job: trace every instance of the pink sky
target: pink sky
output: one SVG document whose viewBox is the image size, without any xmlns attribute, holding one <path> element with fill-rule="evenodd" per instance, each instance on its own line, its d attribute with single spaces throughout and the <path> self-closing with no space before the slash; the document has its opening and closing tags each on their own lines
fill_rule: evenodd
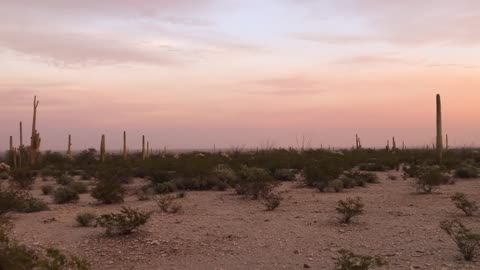
<svg viewBox="0 0 480 270">
<path fill-rule="evenodd" d="M 241 146 L 254 147 L 273 141 L 276 146 L 296 146 L 296 138 L 304 135 L 312 146 L 352 146 L 356 132 L 361 136 L 364 146 L 383 146 L 393 136 L 411 146 L 432 143 L 435 132 L 435 94 L 440 93 L 443 99 L 444 129 L 449 135 L 451 144 L 459 146 L 476 144 L 480 139 L 480 2 L 475 0 L 397 1 L 365 0 L 268 0 L 264 1 L 208 0 L 114 0 L 101 1 L 3 0 L 0 16 L 0 149 L 7 149 L 10 134 L 18 144 L 18 121 L 24 121 L 24 137 L 29 138 L 33 95 L 39 97 L 38 128 L 42 138 L 42 149 L 65 149 L 67 134 L 72 134 L 75 149 L 98 147 L 101 134 L 106 133 L 108 149 L 120 149 L 121 131 L 128 130 L 130 148 L 139 148 L 144 133 L 155 148 L 200 148 Z"/>
</svg>

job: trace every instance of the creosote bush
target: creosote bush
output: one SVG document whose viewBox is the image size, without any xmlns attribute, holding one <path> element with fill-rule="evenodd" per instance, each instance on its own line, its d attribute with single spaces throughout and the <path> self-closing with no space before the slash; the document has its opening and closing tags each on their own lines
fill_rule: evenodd
<svg viewBox="0 0 480 270">
<path fill-rule="evenodd" d="M 424 166 L 420 168 L 415 182 L 418 192 L 429 194 L 433 191 L 433 189 L 441 185 L 449 182 L 450 178 L 445 174 L 443 172 L 441 168 L 437 166 Z"/>
<path fill-rule="evenodd" d="M 469 229 L 458 220 L 447 220 L 441 222 L 440 226 L 450 237 L 455 243 L 466 261 L 471 261 L 475 257 L 478 252 L 480 248 L 480 234 L 472 232 L 471 229 Z"/>
<path fill-rule="evenodd" d="M 329 186 L 330 182 L 338 178 L 343 170 L 339 166 L 335 161 L 326 161 L 324 162 L 318 162 L 312 163 L 307 165 L 303 171 L 305 179 L 305 184 L 310 187 L 314 187 L 318 188 L 323 193 Z"/>
<path fill-rule="evenodd" d="M 335 266 L 335 270 L 367 270 L 372 269 L 386 265 L 385 260 L 378 256 L 374 257 L 354 254 L 353 252 L 343 249 L 338 251 L 340 256 L 336 259 Z"/>
<path fill-rule="evenodd" d="M 76 219 L 75 219 L 78 225 L 82 227 L 90 227 L 94 225 L 94 221 L 95 221 L 97 217 L 95 214 L 88 212 L 83 212 L 85 213 L 81 213 L 77 214 Z"/>
<path fill-rule="evenodd" d="M 35 180 L 35 173 L 32 171 L 28 169 L 17 169 L 12 172 L 12 176 L 11 183 L 12 184 L 21 189 L 30 189 L 33 184 Z"/>
<path fill-rule="evenodd" d="M 271 192 L 268 194 L 264 195 L 261 197 L 261 201 L 265 206 L 268 211 L 272 211 L 278 207 L 279 207 L 281 202 L 283 199 L 280 194 Z"/>
<path fill-rule="evenodd" d="M 69 187 L 77 192 L 77 193 L 82 194 L 88 193 L 88 185 L 82 182 L 79 182 L 75 181 L 68 185 L 68 187 Z"/>
<path fill-rule="evenodd" d="M 90 266 L 88 262 L 75 256 L 69 256 L 64 254 L 59 250 L 50 248 L 43 251 L 34 250 L 24 245 L 19 243 L 14 239 L 9 236 L 11 225 L 5 217 L 0 217 L 0 269 L 11 270 L 22 270 L 26 269 L 43 270 L 89 270 Z"/>
<path fill-rule="evenodd" d="M 58 204 L 73 203 L 78 201 L 79 197 L 78 193 L 74 190 L 68 187 L 61 186 L 61 187 L 56 188 L 52 195 L 53 195 L 54 202 Z"/>
<path fill-rule="evenodd" d="M 296 170 L 292 169 L 275 169 L 273 177 L 276 179 L 274 180 L 283 181 L 294 181 L 296 177 Z"/>
<path fill-rule="evenodd" d="M 99 178 L 97 182 L 95 187 L 92 189 L 91 193 L 92 197 L 96 199 L 100 202 L 106 204 L 119 203 L 124 201 L 124 196 L 125 192 L 120 181 L 114 173 L 107 171 L 99 173 Z"/>
<path fill-rule="evenodd" d="M 470 178 L 474 178 L 478 177 L 478 170 L 475 166 L 468 164 L 463 164 L 462 166 L 456 169 L 454 175 L 458 178 L 466 179 Z"/>
<path fill-rule="evenodd" d="M 136 230 L 147 222 L 151 215 L 151 212 L 144 212 L 131 208 L 126 207 L 122 207 L 122 210 L 118 213 L 113 213 L 102 215 L 95 220 L 98 226 L 105 228 L 107 235 L 126 235 L 131 233 Z"/>
<path fill-rule="evenodd" d="M 182 206 L 179 204 L 175 202 L 176 196 L 172 195 L 160 195 L 156 196 L 153 196 L 154 200 L 159 207 L 161 211 L 165 213 L 169 213 L 173 214 L 174 213 L 178 213 L 182 211 Z"/>
<path fill-rule="evenodd" d="M 451 200 L 454 202 L 456 207 L 461 210 L 467 215 L 465 216 L 472 216 L 478 209 L 478 205 L 477 207 L 476 202 L 468 200 L 465 194 L 460 192 L 458 192 L 451 196 Z"/>
<path fill-rule="evenodd" d="M 275 185 L 274 179 L 272 177 L 269 172 L 264 169 L 258 168 L 251 168 L 243 166 L 239 173 L 239 179 L 235 189 L 236 189 L 237 194 L 254 199 L 258 199 L 263 195 L 269 194 Z"/>
<path fill-rule="evenodd" d="M 360 215 L 364 213 L 364 205 L 360 197 L 357 197 L 353 198 L 348 198 L 345 200 L 339 200 L 337 204 L 336 211 L 343 216 L 341 218 L 340 220 L 341 222 L 347 224 L 351 222 L 352 218 Z"/>
<path fill-rule="evenodd" d="M 55 179 L 56 183 L 60 185 L 67 186 L 73 183 L 73 181 L 74 181 L 72 177 L 65 173 L 59 176 Z"/>
<path fill-rule="evenodd" d="M 46 185 L 42 185 L 41 190 L 42 190 L 42 194 L 45 195 L 51 195 L 51 193 L 52 193 L 54 189 L 52 185 L 48 185 L 48 184 Z"/>
<path fill-rule="evenodd" d="M 41 211 L 48 210 L 48 207 L 46 203 L 36 198 L 32 197 L 32 195 L 27 192 L 10 187 L 4 187 L 0 184 L 0 216 L 9 212 L 14 211 L 24 213 L 29 213 Z"/>
</svg>

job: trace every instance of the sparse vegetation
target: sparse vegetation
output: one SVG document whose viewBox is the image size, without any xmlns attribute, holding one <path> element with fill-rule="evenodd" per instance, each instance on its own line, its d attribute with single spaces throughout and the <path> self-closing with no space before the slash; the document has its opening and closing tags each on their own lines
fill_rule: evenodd
<svg viewBox="0 0 480 270">
<path fill-rule="evenodd" d="M 105 228 L 107 235 L 126 235 L 131 233 L 136 230 L 147 222 L 151 215 L 151 213 L 144 212 L 131 208 L 126 207 L 122 207 L 122 210 L 118 213 L 113 213 L 102 215 L 95 220 L 98 226 Z"/>
<path fill-rule="evenodd" d="M 472 261 L 477 254 L 480 247 L 480 234 L 472 232 L 471 229 L 469 229 L 458 220 L 454 220 L 448 221 L 443 221 L 440 225 L 442 229 L 446 232 L 455 243 L 466 261 Z"/>
<path fill-rule="evenodd" d="M 76 219 L 75 219 L 78 225 L 82 227 L 90 227 L 94 225 L 94 222 L 97 217 L 95 214 L 88 212 L 83 212 L 85 213 L 81 213 L 77 214 Z"/>
<path fill-rule="evenodd" d="M 41 190 L 42 190 L 42 194 L 45 195 L 51 195 L 54 189 L 52 185 L 48 185 L 48 184 L 46 185 L 42 185 Z"/>
<path fill-rule="evenodd" d="M 279 207 L 281 202 L 283 199 L 280 194 L 271 192 L 269 194 L 262 196 L 261 200 L 262 202 L 265 206 L 268 211 L 272 211 L 278 207 Z"/>
<path fill-rule="evenodd" d="M 108 204 L 117 203 L 123 202 L 125 192 L 122 186 L 120 181 L 118 180 L 117 175 L 109 172 L 102 172 L 97 182 L 95 187 L 91 190 L 91 196 L 96 199 L 100 202 L 104 204 Z"/>
<path fill-rule="evenodd" d="M 236 186 L 236 190 L 237 194 L 254 199 L 258 199 L 262 196 L 269 194 L 275 185 L 274 181 L 271 175 L 266 170 L 259 168 L 255 168 L 243 167 L 240 171 L 239 176 L 239 180 Z"/>
<path fill-rule="evenodd" d="M 335 267 L 336 270 L 367 270 L 372 269 L 386 265 L 386 261 L 381 258 L 382 257 L 377 256 L 375 257 L 355 254 L 352 252 L 344 249 L 338 250 L 339 256 L 336 260 Z"/>
<path fill-rule="evenodd" d="M 464 193 L 456 192 L 451 198 L 457 208 L 463 211 L 466 215 L 467 216 L 472 216 L 478 209 L 478 205 L 477 207 L 476 202 L 468 200 L 465 194 Z"/>
<path fill-rule="evenodd" d="M 86 183 L 80 182 L 75 181 L 68 185 L 71 189 L 75 191 L 79 194 L 83 194 L 88 193 L 88 187 Z"/>
<path fill-rule="evenodd" d="M 424 193 L 432 193 L 433 189 L 443 184 L 445 184 L 449 181 L 449 177 L 445 174 L 443 172 L 440 167 L 436 166 L 424 166 L 419 169 L 418 175 L 416 179 L 416 183 L 417 191 Z"/>
<path fill-rule="evenodd" d="M 363 214 L 364 212 L 363 207 L 364 209 L 364 205 L 360 197 L 355 197 L 357 198 L 347 198 L 346 200 L 342 200 L 338 201 L 336 209 L 337 212 L 342 215 L 341 219 L 340 220 L 341 222 L 347 224 L 351 222 L 352 218 Z"/>
<path fill-rule="evenodd" d="M 154 200 L 159 207 L 161 211 L 165 213 L 169 213 L 173 214 L 174 213 L 178 213 L 182 211 L 182 206 L 178 203 L 175 202 L 176 196 L 172 195 L 158 195 L 154 197 Z"/>
<path fill-rule="evenodd" d="M 55 203 L 59 204 L 72 203 L 76 202 L 79 200 L 79 196 L 77 192 L 74 190 L 68 187 L 61 186 L 61 187 L 56 188 L 53 194 L 52 193 L 53 197 Z"/>
</svg>

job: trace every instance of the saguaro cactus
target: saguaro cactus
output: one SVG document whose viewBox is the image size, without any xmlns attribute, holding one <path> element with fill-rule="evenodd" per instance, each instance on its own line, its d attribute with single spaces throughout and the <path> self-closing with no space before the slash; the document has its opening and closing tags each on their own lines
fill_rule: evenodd
<svg viewBox="0 0 480 270">
<path fill-rule="evenodd" d="M 18 150 L 18 167 L 21 168 L 22 166 L 22 161 L 24 152 L 23 137 L 23 130 L 22 123 L 20 120 L 19 127 L 20 144 Z"/>
<path fill-rule="evenodd" d="M 105 135 L 102 135 L 101 139 L 100 152 L 101 156 L 100 157 L 101 162 L 104 162 L 105 160 L 105 154 L 106 150 L 105 145 Z"/>
<path fill-rule="evenodd" d="M 145 137 L 146 136 L 142 135 L 142 160 L 145 160 L 146 158 L 146 154 L 145 141 Z"/>
<path fill-rule="evenodd" d="M 147 145 L 146 154 L 147 159 L 151 158 L 150 157 L 150 150 L 149 141 L 147 141 Z"/>
<path fill-rule="evenodd" d="M 35 165 L 37 159 L 37 155 L 39 151 L 41 140 L 40 135 L 37 130 L 36 128 L 36 124 L 37 108 L 39 104 L 39 100 L 38 102 L 35 95 L 33 105 L 33 115 L 32 128 L 32 132 L 30 150 L 30 161 L 31 165 Z"/>
<path fill-rule="evenodd" d="M 127 153 L 126 138 L 126 131 L 124 131 L 123 134 L 123 159 L 126 160 L 127 160 Z"/>
<path fill-rule="evenodd" d="M 436 143 L 437 159 L 438 163 L 441 163 L 443 158 L 443 145 L 442 124 L 442 119 L 441 102 L 441 98 L 439 94 L 437 94 L 436 99 Z"/>
<path fill-rule="evenodd" d="M 392 151 L 395 151 L 396 149 L 396 143 L 394 135 L 392 138 Z"/>
<path fill-rule="evenodd" d="M 448 134 L 446 134 L 445 143 L 445 150 L 448 150 L 449 149 L 449 145 Z"/>
<path fill-rule="evenodd" d="M 68 138 L 67 153 L 66 155 L 68 159 L 71 159 L 72 158 L 71 147 L 72 145 L 71 140 L 71 136 L 69 133 Z"/>
</svg>

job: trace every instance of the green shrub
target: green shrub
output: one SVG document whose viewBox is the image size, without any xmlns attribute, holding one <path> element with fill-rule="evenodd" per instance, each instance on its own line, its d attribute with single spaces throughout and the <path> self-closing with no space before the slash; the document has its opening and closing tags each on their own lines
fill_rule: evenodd
<svg viewBox="0 0 480 270">
<path fill-rule="evenodd" d="M 471 165 L 465 164 L 458 168 L 456 169 L 454 174 L 456 178 L 461 178 L 465 179 L 470 178 L 477 178 L 478 176 L 478 169 Z"/>
<path fill-rule="evenodd" d="M 11 226 L 8 221 L 2 220 L 0 223 L 0 269 L 11 270 L 24 270 L 28 269 L 43 270 L 90 270 L 90 264 L 84 260 L 74 256 L 68 256 L 55 249 L 46 249 L 45 252 L 38 251 L 31 249 L 26 246 L 19 243 L 8 235 L 9 231 L 11 230 Z"/>
<path fill-rule="evenodd" d="M 54 189 L 52 185 L 48 185 L 48 184 L 46 185 L 42 185 L 41 190 L 42 190 L 42 194 L 45 195 L 50 195 L 53 191 Z"/>
<path fill-rule="evenodd" d="M 353 252 L 343 249 L 338 251 L 340 256 L 336 259 L 335 266 L 335 270 L 367 270 L 386 265 L 386 262 L 382 258 L 377 256 L 375 257 L 360 255 L 354 254 Z"/>
<path fill-rule="evenodd" d="M 460 221 L 456 220 L 446 221 L 441 222 L 440 226 L 451 238 L 455 243 L 466 261 L 472 261 L 476 255 L 480 246 L 480 234 L 472 232 L 472 231 L 464 226 Z"/>
<path fill-rule="evenodd" d="M 284 181 L 294 181 L 296 177 L 296 170 L 290 169 L 276 169 L 274 172 L 274 176 L 273 176 L 275 180 Z"/>
<path fill-rule="evenodd" d="M 4 172 L 0 172 L 0 180 L 8 180 L 10 176 L 9 175 L 7 172 L 3 171 Z"/>
<path fill-rule="evenodd" d="M 343 175 L 338 179 L 343 182 L 343 187 L 348 189 L 351 188 L 355 188 L 353 187 L 357 186 L 357 181 L 353 178 Z"/>
<path fill-rule="evenodd" d="M 264 204 L 268 211 L 272 211 L 278 207 L 283 199 L 280 194 L 276 194 L 272 192 L 270 193 L 262 196 L 261 199 L 262 203 Z"/>
<path fill-rule="evenodd" d="M 60 185 L 66 186 L 70 185 L 74 181 L 72 177 L 67 174 L 63 174 L 61 175 L 55 179 L 56 183 Z"/>
<path fill-rule="evenodd" d="M 169 213 L 177 213 L 182 211 L 182 206 L 179 204 L 174 202 L 176 197 L 177 196 L 169 195 L 160 195 L 154 197 L 154 200 L 157 204 L 158 205 L 162 212 Z"/>
<path fill-rule="evenodd" d="M 377 163 L 373 163 L 374 162 L 370 163 L 363 163 L 358 165 L 359 170 L 363 171 L 378 172 L 382 172 L 387 170 L 387 169 L 384 165 Z"/>
<path fill-rule="evenodd" d="M 47 204 L 43 201 L 39 199 L 35 198 L 28 194 L 28 195 L 24 196 L 19 200 L 17 200 L 16 209 L 17 212 L 24 213 L 30 213 L 44 211 L 49 209 Z"/>
<path fill-rule="evenodd" d="M 437 166 L 425 166 L 420 168 L 418 175 L 416 179 L 416 183 L 417 191 L 424 193 L 431 193 L 434 188 L 446 183 L 449 181 L 449 177 L 441 171 L 443 170 Z"/>
<path fill-rule="evenodd" d="M 136 195 L 139 201 L 146 201 L 150 199 L 153 195 L 156 192 L 149 186 L 145 186 L 138 190 L 137 189 Z"/>
<path fill-rule="evenodd" d="M 34 172 L 27 169 L 17 169 L 12 172 L 12 176 L 11 183 L 21 189 L 30 189 L 33 184 L 35 180 L 35 176 Z"/>
<path fill-rule="evenodd" d="M 54 193 L 53 194 L 52 193 L 54 202 L 58 204 L 73 203 L 78 201 L 79 197 L 78 193 L 74 190 L 68 187 L 63 187 L 63 186 L 55 189 Z"/>
<path fill-rule="evenodd" d="M 97 217 L 95 214 L 88 212 L 84 212 L 86 213 L 81 213 L 77 214 L 76 219 L 75 219 L 78 225 L 84 227 L 89 227 L 93 226 L 94 222 Z"/>
<path fill-rule="evenodd" d="M 257 200 L 260 196 L 270 193 L 275 185 L 274 181 L 270 174 L 265 169 L 257 168 L 242 167 L 239 174 L 239 180 L 237 184 L 236 189 L 237 194 L 243 195 L 246 197 L 250 197 Z"/>
<path fill-rule="evenodd" d="M 467 215 L 465 216 L 472 216 L 478 209 L 478 205 L 477 207 L 476 202 L 468 200 L 465 194 L 463 193 L 458 192 L 451 196 L 451 200 L 454 202 L 456 207 L 461 210 Z"/>
<path fill-rule="evenodd" d="M 105 228 L 107 235 L 125 235 L 131 233 L 139 227 L 147 222 L 151 215 L 151 213 L 143 212 L 131 208 L 123 207 L 120 213 L 112 213 L 99 216 L 96 221 L 99 226 Z"/>
<path fill-rule="evenodd" d="M 87 184 L 86 184 L 82 182 L 72 182 L 72 183 L 68 185 L 71 189 L 75 190 L 77 193 L 82 194 L 88 193 L 88 188 Z"/>
<path fill-rule="evenodd" d="M 92 189 L 91 193 L 92 197 L 96 199 L 100 202 L 106 204 L 119 203 L 124 201 L 124 196 L 125 192 L 122 186 L 120 181 L 118 180 L 116 175 L 109 172 L 103 172 L 99 174 L 99 178 L 97 182 L 95 187 Z"/>
<path fill-rule="evenodd" d="M 317 162 L 318 163 L 313 163 L 306 166 L 303 172 L 304 172 L 305 182 L 307 186 L 312 187 L 317 187 L 322 193 L 328 187 L 330 182 L 336 179 L 341 175 L 342 169 L 334 162 L 327 162 L 323 163 Z"/>
<path fill-rule="evenodd" d="M 348 171 L 343 173 L 347 177 L 354 179 L 357 184 L 361 182 L 370 183 L 378 183 L 379 181 L 378 176 L 374 173 L 369 172 L 353 171 Z"/>
<path fill-rule="evenodd" d="M 343 181 L 339 179 L 335 179 L 329 183 L 329 188 L 336 192 L 342 192 L 344 187 L 344 183 Z"/>
<path fill-rule="evenodd" d="M 355 197 L 357 198 L 347 198 L 345 201 L 341 200 L 338 201 L 336 209 L 337 212 L 342 215 L 341 222 L 346 224 L 350 223 L 352 218 L 356 216 L 358 216 L 364 213 L 364 205 L 360 197 Z"/>
<path fill-rule="evenodd" d="M 212 175 L 221 181 L 229 185 L 234 185 L 237 181 L 238 177 L 234 170 L 232 170 L 229 166 L 222 164 L 218 164 L 214 169 L 212 173 Z"/>
</svg>

